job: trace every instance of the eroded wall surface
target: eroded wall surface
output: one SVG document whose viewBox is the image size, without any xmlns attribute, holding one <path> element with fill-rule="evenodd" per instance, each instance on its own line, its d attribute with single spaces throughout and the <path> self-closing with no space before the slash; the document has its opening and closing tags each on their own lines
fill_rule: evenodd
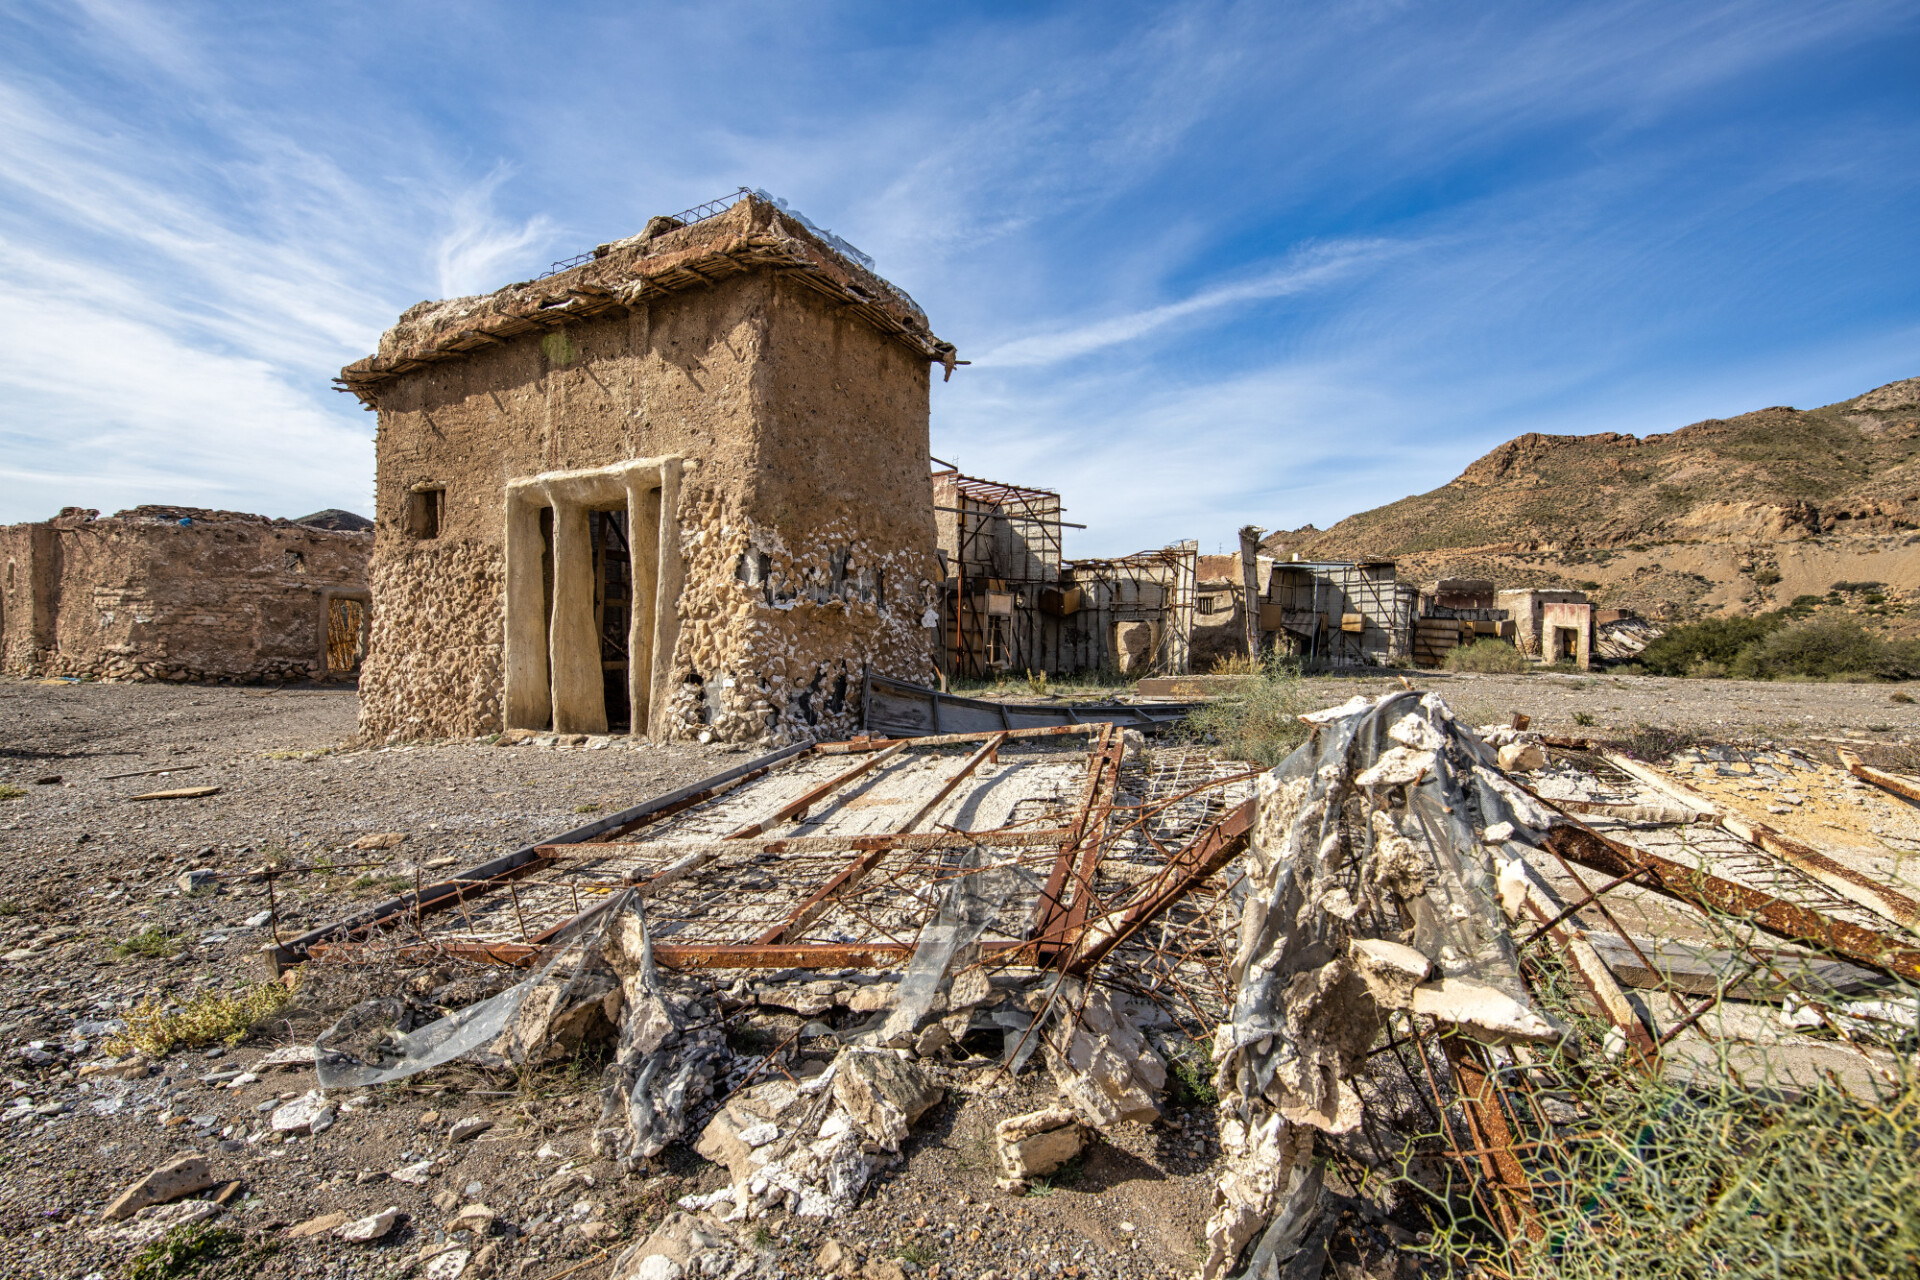
<svg viewBox="0 0 1920 1280">
<path fill-rule="evenodd" d="M 864 670 L 923 680 L 931 670 L 920 616 L 932 599 L 933 523 L 926 475 L 928 371 L 925 360 L 773 271 L 759 271 L 499 343 L 393 380 L 380 389 L 373 646 L 362 680 L 362 728 L 375 738 L 473 735 L 502 728 L 506 488 L 511 480 L 644 458 L 684 458 L 677 510 L 684 577 L 662 730 L 669 736 L 738 741 L 847 730 L 857 721 L 857 693 Z M 440 528 L 431 540 L 407 532 L 408 495 L 422 486 L 443 488 Z"/>
<path fill-rule="evenodd" d="M 0 529 L 0 669 L 11 675 L 76 675 L 113 680 L 280 681 L 326 678 L 327 597 L 332 593 L 359 595 L 367 590 L 368 534 L 315 530 L 237 513 L 203 512 L 182 524 L 179 514 L 142 514 L 137 510 L 102 519 L 80 514 Z"/>
</svg>

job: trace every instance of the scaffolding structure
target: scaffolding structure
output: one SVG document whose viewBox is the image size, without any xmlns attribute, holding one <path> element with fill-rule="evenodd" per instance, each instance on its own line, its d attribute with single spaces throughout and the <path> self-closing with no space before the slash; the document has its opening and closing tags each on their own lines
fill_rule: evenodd
<svg viewBox="0 0 1920 1280">
<path fill-rule="evenodd" d="M 1274 652 L 1297 658 L 1310 667 L 1400 665 L 1409 659 L 1419 596 L 1415 586 L 1398 583 L 1395 563 L 1387 560 L 1357 562 L 1275 562 L 1262 608 L 1261 630 L 1271 634 Z"/>
<path fill-rule="evenodd" d="M 1120 668 L 1135 670 L 1122 658 L 1119 628 L 1132 622 L 1151 626 L 1148 652 L 1137 668 L 1172 675 L 1188 671 L 1199 545 L 1194 540 L 1117 559 L 1066 561 L 1062 552 L 1063 506 L 1058 492 L 990 481 L 947 470 L 932 475 L 938 545 L 946 575 L 939 652 L 939 668 L 949 677 L 978 678 L 1012 670 L 1061 674 Z"/>
</svg>

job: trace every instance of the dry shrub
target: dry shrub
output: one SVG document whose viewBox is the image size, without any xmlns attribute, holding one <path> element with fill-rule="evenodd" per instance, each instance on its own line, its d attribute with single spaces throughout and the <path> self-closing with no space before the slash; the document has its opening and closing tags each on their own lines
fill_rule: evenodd
<svg viewBox="0 0 1920 1280">
<path fill-rule="evenodd" d="M 145 1000 L 129 1014 L 127 1031 L 105 1042 L 103 1048 L 115 1055 L 137 1052 L 157 1059 L 176 1047 L 199 1047 L 215 1043 L 238 1044 L 252 1024 L 281 1008 L 289 999 L 289 991 L 277 982 L 264 982 L 230 993 L 206 991 L 182 1006 L 173 1006 L 162 1000 Z"/>
<path fill-rule="evenodd" d="M 1227 696 L 1201 705 L 1186 719 L 1186 733 L 1212 743 L 1220 755 L 1270 768 L 1276 765 L 1307 737 L 1307 727 L 1297 717 L 1314 707 L 1297 667 L 1270 658 L 1260 673 L 1238 682 Z"/>
</svg>

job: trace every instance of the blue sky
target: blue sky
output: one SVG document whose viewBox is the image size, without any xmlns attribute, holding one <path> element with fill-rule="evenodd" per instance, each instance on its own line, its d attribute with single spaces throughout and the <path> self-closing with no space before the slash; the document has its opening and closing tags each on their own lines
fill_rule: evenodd
<svg viewBox="0 0 1920 1280">
<path fill-rule="evenodd" d="M 1215 551 L 1246 521 L 1275 528 L 1333 519 L 1443 483 L 1489 447 L 1520 432 L 1658 431 L 1771 404 L 1823 404 L 1920 371 L 1920 5 L 1884 3 L 1332 4 L 498 4 L 464 0 L 299 6 L 15 0 L 0 18 L 0 521 L 163 500 L 295 516 L 323 505 L 370 509 L 373 419 L 328 381 L 415 300 L 491 289 L 743 184 L 768 189 L 871 254 L 974 364 L 933 389 L 933 452 L 980 476 L 1060 489 L 1076 521 L 1068 554 L 1113 555 L 1193 536 Z"/>
</svg>

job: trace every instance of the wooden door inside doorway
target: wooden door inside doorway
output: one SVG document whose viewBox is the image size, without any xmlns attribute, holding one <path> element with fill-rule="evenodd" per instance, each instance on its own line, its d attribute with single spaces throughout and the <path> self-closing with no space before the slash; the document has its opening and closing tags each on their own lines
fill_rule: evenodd
<svg viewBox="0 0 1920 1280">
<path fill-rule="evenodd" d="M 589 527 L 594 569 L 594 619 L 599 640 L 604 704 L 609 733 L 631 732 L 629 681 L 632 664 L 629 643 L 633 604 L 633 575 L 627 511 L 621 509 L 589 512 Z"/>
</svg>

